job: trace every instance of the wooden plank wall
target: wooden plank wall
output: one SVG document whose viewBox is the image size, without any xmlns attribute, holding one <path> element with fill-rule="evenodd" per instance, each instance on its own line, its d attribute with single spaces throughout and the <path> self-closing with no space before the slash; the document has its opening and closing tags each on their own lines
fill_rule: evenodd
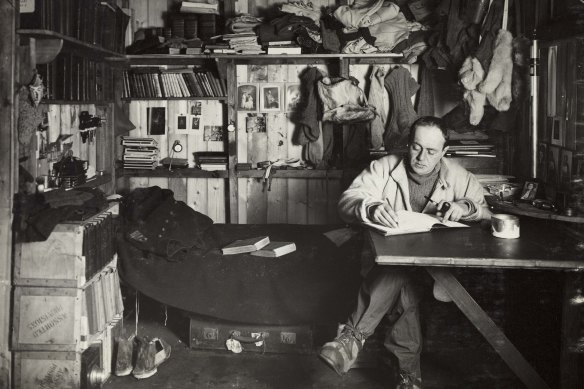
<svg viewBox="0 0 584 389">
<path fill-rule="evenodd" d="M 329 71 L 326 65 L 236 65 L 236 91 L 242 85 L 253 85 L 255 89 L 255 106 L 254 110 L 238 111 L 236 115 L 237 139 L 237 162 L 249 162 L 254 164 L 260 161 L 272 161 L 289 158 L 302 158 L 302 147 L 292 143 L 295 126 L 288 118 L 290 113 L 287 107 L 287 88 L 299 85 L 298 75 L 308 66 L 316 66 L 326 75 Z M 305 224 L 339 223 L 336 203 L 343 189 L 340 178 L 287 178 L 273 179 L 270 185 L 260 178 L 238 178 L 237 183 L 237 223 L 282 223 Z M 224 222 L 229 199 L 226 195 L 227 180 L 221 179 L 191 178 L 187 179 L 147 178 L 118 179 L 118 190 L 157 185 L 175 190 L 175 197 L 185 200 L 189 206 L 209 216 L 217 222 Z M 185 135 L 176 133 L 173 126 L 174 117 L 181 112 L 188 114 L 188 102 L 168 101 L 130 102 L 130 120 L 138 127 L 130 134 L 134 136 L 147 136 L 146 107 L 163 106 L 167 108 L 167 136 L 156 137 L 161 149 L 161 158 L 167 156 L 167 149 L 175 138 L 186 144 L 183 157 L 189 159 L 189 166 L 193 164 L 192 151 L 221 150 L 222 145 L 202 141 L 200 133 Z M 135 27 L 139 28 L 164 26 L 164 21 L 161 16 L 173 1 L 163 2 L 129 0 L 129 7 L 134 9 Z M 267 0 L 240 0 L 235 2 L 235 14 L 246 13 L 257 15 L 277 3 Z M 261 90 L 266 87 L 279 87 L 280 109 L 266 111 L 261 109 Z M 264 116 L 266 125 L 266 132 L 246 131 L 246 119 L 253 115 Z M 367 65 L 353 65 L 349 71 L 360 81 L 360 86 L 367 86 L 371 67 Z M 210 109 L 202 117 L 225 117 L 222 104 L 204 101 L 204 105 Z M 333 0 L 320 0 L 312 3 L 319 8 L 337 4 Z M 216 125 L 227 125 L 218 121 Z M 212 108 L 222 111 L 211 112 Z M 417 69 L 410 69 L 416 75 Z"/>
<path fill-rule="evenodd" d="M 0 388 L 11 388 L 11 379 L 12 359 L 9 347 L 11 320 L 12 238 L 11 224 L 13 207 L 13 195 L 18 190 L 17 179 L 17 168 L 18 164 L 17 151 L 16 114 L 17 110 L 16 87 L 18 63 L 17 62 L 15 23 L 18 10 L 12 1 L 0 0 L 0 49 L 2 56 L 0 63 L 0 96 L 2 103 L 2 109 L 0 109 L 0 249 Z"/>
<path fill-rule="evenodd" d="M 181 153 L 175 153 L 174 157 L 187 159 L 190 167 L 194 167 L 194 152 L 203 151 L 224 151 L 224 142 L 204 140 L 205 127 L 218 126 L 223 127 L 225 105 L 221 102 L 208 100 L 197 101 L 177 100 L 169 101 L 134 101 L 129 104 L 129 119 L 137 127 L 129 133 L 130 136 L 145 137 L 150 137 L 157 140 L 161 159 L 169 156 L 171 146 L 175 140 L 180 141 L 183 146 Z M 142 177 L 118 180 L 118 191 L 126 191 L 141 187 L 156 186 L 173 190 L 176 199 L 186 202 L 192 208 L 211 217 L 217 223 L 224 223 L 226 219 L 226 179 L 220 178 L 185 178 Z M 153 107 L 164 107 L 166 111 L 166 120 L 165 135 L 148 135 L 148 109 Z M 198 129 L 192 129 L 192 108 L 196 103 L 201 103 L 201 112 Z M 177 117 L 183 115 L 187 117 L 187 130 L 177 130 Z M 122 158 L 123 149 L 118 147 L 117 160 Z"/>
</svg>

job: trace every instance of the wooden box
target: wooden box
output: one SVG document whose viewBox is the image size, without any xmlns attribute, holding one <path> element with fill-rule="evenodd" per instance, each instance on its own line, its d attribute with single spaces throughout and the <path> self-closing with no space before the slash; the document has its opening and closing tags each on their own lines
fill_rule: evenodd
<svg viewBox="0 0 584 389">
<path fill-rule="evenodd" d="M 82 290 L 73 288 L 16 287 L 14 294 L 14 317 L 13 350 L 62 351 L 75 351 L 80 349 L 82 336 L 84 337 L 88 334 L 81 334 Z"/>
<path fill-rule="evenodd" d="M 78 222 L 66 222 L 56 225 L 49 237 L 45 241 L 20 243 L 15 246 L 15 257 L 14 280 L 15 285 L 28 286 L 63 287 L 81 287 L 92 277 L 111 261 L 114 256 L 114 232 L 113 212 L 111 208 L 84 221 Z"/>
</svg>

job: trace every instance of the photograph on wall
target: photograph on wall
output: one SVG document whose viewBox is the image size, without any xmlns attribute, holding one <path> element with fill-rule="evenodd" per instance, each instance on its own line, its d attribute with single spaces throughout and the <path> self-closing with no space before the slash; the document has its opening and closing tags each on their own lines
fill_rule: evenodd
<svg viewBox="0 0 584 389">
<path fill-rule="evenodd" d="M 177 124 L 176 126 L 177 130 L 186 130 L 187 128 L 187 119 L 186 115 L 178 115 L 177 118 Z"/>
<path fill-rule="evenodd" d="M 238 106 L 237 104 L 239 110 L 244 110 L 253 111 L 257 110 L 257 85 L 240 85 L 238 88 Z"/>
<path fill-rule="evenodd" d="M 572 174 L 572 151 L 566 149 L 562 149 L 560 153 L 560 165 L 559 174 L 560 186 L 563 188 L 569 188 Z"/>
<path fill-rule="evenodd" d="M 202 113 L 202 102 L 200 101 L 193 101 L 190 108 L 190 114 L 193 115 L 200 116 Z"/>
<path fill-rule="evenodd" d="M 249 133 L 257 132 L 266 133 L 266 114 L 249 114 L 246 118 L 246 132 Z"/>
<path fill-rule="evenodd" d="M 548 150 L 547 167 L 547 182 L 551 184 L 556 184 L 559 182 L 558 177 L 559 176 L 558 172 L 559 166 L 558 168 L 559 162 L 559 147 L 550 146 Z"/>
<path fill-rule="evenodd" d="M 261 87 L 260 96 L 260 107 L 262 111 L 281 111 L 281 89 L 279 85 L 266 85 Z"/>
<path fill-rule="evenodd" d="M 297 109 L 300 99 L 301 94 L 300 91 L 300 84 L 288 84 L 286 88 L 286 111 L 294 111 Z"/>
<path fill-rule="evenodd" d="M 222 126 L 206 125 L 204 127 L 204 141 L 223 141 L 223 131 Z"/>
<path fill-rule="evenodd" d="M 267 82 L 268 80 L 268 65 L 249 65 L 249 73 L 248 71 L 249 78 L 248 82 Z"/>
<path fill-rule="evenodd" d="M 166 121 L 166 107 L 147 107 L 147 127 L 148 135 L 165 135 Z"/>
<path fill-rule="evenodd" d="M 520 200 L 531 201 L 535 199 L 536 197 L 538 186 L 538 182 L 526 181 L 524 184 L 520 197 Z"/>
<path fill-rule="evenodd" d="M 575 175 L 581 178 L 584 178 L 584 158 L 578 156 L 575 162 L 574 171 L 573 169 L 574 175 Z"/>
<path fill-rule="evenodd" d="M 191 130 L 199 130 L 200 128 L 200 117 L 196 116 L 192 116 L 191 119 Z"/>
<path fill-rule="evenodd" d="M 563 146 L 563 138 L 564 140 L 563 132 L 563 128 L 561 119 L 557 117 L 555 117 L 552 122 L 551 131 L 551 143 L 555 145 L 562 146 Z"/>
<path fill-rule="evenodd" d="M 547 165 L 547 144 L 539 142 L 538 146 L 537 161 L 537 172 L 536 174 L 537 178 L 544 182 L 546 181 Z"/>
</svg>

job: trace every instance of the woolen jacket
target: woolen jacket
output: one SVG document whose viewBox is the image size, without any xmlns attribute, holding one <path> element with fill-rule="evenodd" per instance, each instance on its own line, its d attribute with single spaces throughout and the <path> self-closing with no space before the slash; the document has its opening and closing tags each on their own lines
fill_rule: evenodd
<svg viewBox="0 0 584 389">
<path fill-rule="evenodd" d="M 402 210 L 411 210 L 408 179 L 404 160 L 400 156 L 390 155 L 371 162 L 369 166 L 358 175 L 346 191 L 341 195 L 338 206 L 340 216 L 345 222 L 352 223 L 360 222 L 369 220 L 367 214 L 368 208 L 375 204 L 379 204 L 387 201 L 395 211 Z M 449 201 L 463 201 L 469 206 L 470 212 L 461 219 L 465 221 L 476 221 L 490 217 L 490 213 L 483 194 L 483 188 L 474 175 L 453 161 L 443 158 L 436 186 L 430 196 L 435 203 L 429 201 L 421 213 L 437 213 L 436 204 L 442 200 Z"/>
</svg>

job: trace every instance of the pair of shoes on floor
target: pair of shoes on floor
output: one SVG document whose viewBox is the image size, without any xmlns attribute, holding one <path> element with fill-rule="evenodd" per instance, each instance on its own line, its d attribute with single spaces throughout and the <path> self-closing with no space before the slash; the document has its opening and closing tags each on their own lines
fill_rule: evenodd
<svg viewBox="0 0 584 389">
<path fill-rule="evenodd" d="M 135 378 L 140 379 L 148 378 L 156 374 L 158 366 L 170 358 L 171 350 L 171 346 L 166 342 L 159 338 L 148 339 L 144 337 L 137 337 L 133 335 L 126 339 L 120 337 L 116 338 L 116 352 L 115 369 L 114 374 L 117 376 L 126 376 L 132 374 Z"/>
<path fill-rule="evenodd" d="M 355 362 L 359 353 L 363 347 L 364 341 L 363 336 L 357 333 L 352 329 L 347 326 L 343 330 L 334 340 L 325 344 L 319 352 L 319 357 L 323 360 L 340 375 L 346 374 Z"/>
<path fill-rule="evenodd" d="M 416 374 L 403 370 L 401 370 L 399 374 L 400 378 L 396 389 L 422 389 L 422 382 L 421 378 L 416 376 Z"/>
</svg>

